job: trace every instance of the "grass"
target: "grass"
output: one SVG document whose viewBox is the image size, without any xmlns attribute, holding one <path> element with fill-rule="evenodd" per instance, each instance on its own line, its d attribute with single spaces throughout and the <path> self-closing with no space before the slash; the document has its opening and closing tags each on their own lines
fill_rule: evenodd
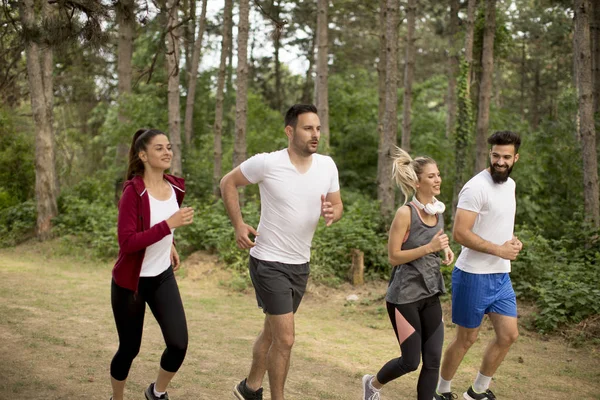
<svg viewBox="0 0 600 400">
<path fill-rule="evenodd" d="M 108 367 L 117 346 L 117 337 L 110 306 L 110 263 L 91 263 L 86 256 L 67 256 L 53 244 L 29 244 L 0 251 L 0 394 L 0 398 L 39 399 L 108 399 L 110 395 Z M 385 283 L 371 283 L 359 289 L 344 285 L 336 289 L 311 285 L 296 318 L 296 340 L 286 390 L 287 398 L 296 400 L 313 399 L 358 400 L 361 396 L 360 377 L 366 373 L 373 373 L 391 358 L 398 356 L 398 346 L 382 305 L 381 295 L 385 290 Z M 212 256 L 199 254 L 188 259 L 178 278 L 188 320 L 190 344 L 186 360 L 169 389 L 172 399 L 231 399 L 231 389 L 248 371 L 252 344 L 262 325 L 262 312 L 257 309 L 253 292 L 235 292 L 225 286 L 233 278 L 217 265 Z M 532 397 L 548 399 L 600 399 L 600 371 L 598 348 L 585 344 L 579 348 L 570 347 L 559 337 L 542 337 L 521 328 L 521 335 L 494 378 L 492 388 L 500 399 L 506 400 Z M 147 312 L 142 348 L 132 367 L 126 391 L 126 399 L 143 399 L 143 389 L 154 379 L 163 347 L 162 337 L 154 318 Z M 464 390 L 475 376 L 486 343 L 492 335 L 491 324 L 485 322 L 479 340 L 467 355 L 453 382 L 455 390 Z M 391 383 L 381 392 L 384 399 L 415 399 L 417 374 L 410 374 Z M 447 343 L 453 332 L 447 300 L 444 304 Z M 345 297 L 353 292 L 360 296 L 359 303 L 347 303 Z"/>
</svg>

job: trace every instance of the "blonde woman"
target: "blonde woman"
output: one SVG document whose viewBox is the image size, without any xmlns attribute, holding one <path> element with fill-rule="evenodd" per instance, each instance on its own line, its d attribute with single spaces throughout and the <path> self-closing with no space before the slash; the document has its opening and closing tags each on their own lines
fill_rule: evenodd
<svg viewBox="0 0 600 400">
<path fill-rule="evenodd" d="M 382 387 L 389 382 L 417 369 L 422 357 L 423 363 L 417 386 L 417 400 L 431 400 L 435 394 L 443 343 L 443 328 L 442 313 L 439 296 L 446 292 L 440 269 L 441 263 L 450 264 L 455 256 L 448 245 L 448 238 L 444 231 L 443 213 L 446 206 L 434 197 L 440 194 L 441 177 L 436 162 L 428 157 L 411 158 L 409 154 L 400 148 L 396 148 L 392 176 L 407 200 L 413 198 L 410 202 L 400 207 L 397 211 L 389 233 L 388 254 L 390 263 L 394 266 L 386 296 L 387 309 L 391 323 L 400 346 L 402 356 L 389 361 L 374 375 L 365 375 L 362 380 L 364 400 L 379 400 Z"/>
</svg>

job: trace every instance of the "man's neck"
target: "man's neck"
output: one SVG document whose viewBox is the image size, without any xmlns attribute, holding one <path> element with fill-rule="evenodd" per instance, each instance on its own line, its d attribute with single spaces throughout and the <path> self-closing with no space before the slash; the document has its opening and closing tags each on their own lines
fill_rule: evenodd
<svg viewBox="0 0 600 400">
<path fill-rule="evenodd" d="M 301 154 L 296 151 L 291 147 L 288 147 L 287 150 L 291 162 L 297 169 L 308 169 L 312 163 L 312 154 L 304 155 L 306 154 Z"/>
</svg>

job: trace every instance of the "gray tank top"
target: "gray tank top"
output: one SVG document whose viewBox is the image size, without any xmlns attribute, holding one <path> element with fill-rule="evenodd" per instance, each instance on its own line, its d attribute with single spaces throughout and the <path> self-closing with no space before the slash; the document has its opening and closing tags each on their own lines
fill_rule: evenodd
<svg viewBox="0 0 600 400">
<path fill-rule="evenodd" d="M 403 304 L 415 302 L 428 297 L 445 293 L 444 281 L 440 270 L 441 258 L 438 253 L 431 253 L 402 265 L 394 266 L 391 275 L 385 301 L 396 304 Z M 437 223 L 433 226 L 429 226 L 423 223 L 415 206 L 409 202 L 409 207 L 411 211 L 411 220 L 408 239 L 400 246 L 404 250 L 410 250 L 428 244 L 436 233 L 444 227 L 443 216 L 439 214 Z"/>
</svg>

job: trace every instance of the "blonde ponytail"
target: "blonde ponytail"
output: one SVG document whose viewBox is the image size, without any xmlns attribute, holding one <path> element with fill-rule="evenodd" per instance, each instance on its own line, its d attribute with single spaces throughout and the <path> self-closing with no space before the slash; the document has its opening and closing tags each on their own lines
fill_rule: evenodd
<svg viewBox="0 0 600 400">
<path fill-rule="evenodd" d="M 394 151 L 392 171 L 392 178 L 403 193 L 404 197 L 403 206 L 411 196 L 415 194 L 417 188 L 417 184 L 419 180 L 418 176 L 422 173 L 425 165 L 432 164 L 436 164 L 435 160 L 429 157 L 418 157 L 413 160 L 409 154 L 404 150 L 396 146 Z"/>
</svg>

